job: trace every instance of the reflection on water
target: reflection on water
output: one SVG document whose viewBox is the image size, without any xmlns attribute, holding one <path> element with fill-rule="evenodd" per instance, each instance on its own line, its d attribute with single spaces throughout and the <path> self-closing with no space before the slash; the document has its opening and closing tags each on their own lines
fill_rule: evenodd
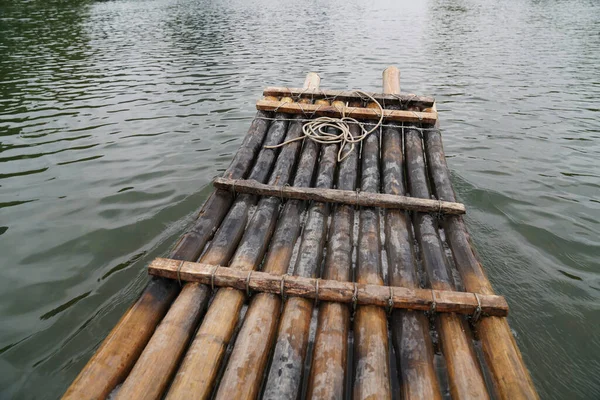
<svg viewBox="0 0 600 400">
<path fill-rule="evenodd" d="M 408 91 L 432 95 L 438 99 L 448 156 L 459 198 L 469 206 L 468 224 L 496 290 L 508 297 L 512 308 L 511 324 L 543 398 L 597 398 L 600 351 L 598 326 L 600 230 L 599 99 L 600 9 L 593 1 L 476 0 L 382 1 L 372 5 L 359 1 L 301 2 L 177 0 L 95 2 L 82 0 L 35 2 L 12 0 L 0 4 L 0 253 L 3 261 L 0 271 L 0 388 L 3 397 L 55 398 L 60 395 L 145 283 L 144 264 L 171 246 L 210 191 L 209 180 L 226 167 L 253 115 L 253 102 L 266 85 L 300 85 L 307 70 L 321 72 L 323 87 L 379 90 L 382 69 L 392 63 L 403 69 L 402 86 Z"/>
</svg>

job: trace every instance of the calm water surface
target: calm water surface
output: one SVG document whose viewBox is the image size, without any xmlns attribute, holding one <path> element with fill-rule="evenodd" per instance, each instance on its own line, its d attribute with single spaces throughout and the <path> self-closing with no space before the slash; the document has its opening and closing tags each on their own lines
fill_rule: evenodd
<svg viewBox="0 0 600 400">
<path fill-rule="evenodd" d="M 511 324 L 542 398 L 569 399 L 600 399 L 600 72 L 600 4 L 594 0 L 484 0 L 374 1 L 221 1 L 187 0 L 47 1 L 1 0 L 0 9 L 0 398 L 56 398 L 62 393 L 146 282 L 145 264 L 154 257 L 164 255 L 194 217 L 194 213 L 211 191 L 210 180 L 227 166 L 254 114 L 253 103 L 266 85 L 300 86 L 307 71 L 319 71 L 325 88 L 381 90 L 381 71 L 390 63 L 401 67 L 403 90 L 437 97 L 449 162 L 460 199 L 469 206 L 468 225 L 496 291 L 507 296 L 512 307 Z"/>
</svg>

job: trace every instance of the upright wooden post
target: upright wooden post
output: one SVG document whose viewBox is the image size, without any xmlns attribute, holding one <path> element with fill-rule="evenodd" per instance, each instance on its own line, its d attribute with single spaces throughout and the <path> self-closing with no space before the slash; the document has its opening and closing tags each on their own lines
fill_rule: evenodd
<svg viewBox="0 0 600 400">
<path fill-rule="evenodd" d="M 401 87 L 400 82 L 400 71 L 397 67 L 393 66 L 389 66 L 384 70 L 382 75 L 383 83 L 383 94 L 401 94 L 400 87 Z"/>
</svg>

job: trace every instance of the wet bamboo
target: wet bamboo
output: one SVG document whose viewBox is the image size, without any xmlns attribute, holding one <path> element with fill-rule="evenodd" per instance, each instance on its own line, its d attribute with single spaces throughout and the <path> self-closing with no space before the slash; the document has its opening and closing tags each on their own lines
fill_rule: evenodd
<svg viewBox="0 0 600 400">
<path fill-rule="evenodd" d="M 384 309 L 374 306 L 359 306 L 356 310 L 354 321 L 354 349 L 355 367 L 353 399 L 365 399 L 369 398 L 386 399 L 391 398 L 388 353 L 387 315 Z M 382 275 L 379 209 L 364 207 L 360 210 L 356 281 L 360 283 L 382 285 L 383 281 Z M 378 192 L 380 188 L 379 132 L 374 132 L 364 140 L 362 150 L 362 165 L 361 190 L 368 192 Z"/>
<path fill-rule="evenodd" d="M 395 351 L 403 399 L 441 399 L 441 394 L 434 364 L 433 346 L 429 332 L 429 322 L 427 316 L 422 312 L 394 310 L 390 320 L 392 339 Z M 390 285 L 411 288 L 420 288 L 414 251 L 411 221 L 407 213 L 397 210 L 387 210 L 385 225 L 385 246 L 388 259 L 388 274 Z M 382 166 L 383 174 L 383 192 L 396 195 L 405 195 L 406 189 L 404 179 L 401 128 L 385 127 L 383 134 Z M 394 67 L 388 67 L 383 74 L 384 93 L 400 93 L 400 71 Z"/>
<path fill-rule="evenodd" d="M 442 348 L 446 361 L 451 394 L 454 399 L 485 399 L 489 398 L 481 370 L 476 355 L 472 346 L 472 338 L 467 324 L 463 317 L 455 314 L 444 314 L 436 316 L 436 324 Z M 454 284 L 450 275 L 445 254 L 439 236 L 437 222 L 430 214 L 416 213 L 413 218 L 415 231 L 421 250 L 422 261 L 432 289 L 453 290 Z M 421 136 L 418 130 L 408 127 L 405 131 L 405 145 L 408 181 L 411 195 L 426 198 L 431 197 L 425 170 L 425 164 Z"/>
<path fill-rule="evenodd" d="M 447 214 L 465 214 L 465 208 L 463 204 L 452 202 L 448 202 L 410 197 L 392 194 L 358 192 L 349 190 L 306 188 L 300 188 L 278 185 L 263 184 L 248 180 L 238 180 L 222 178 L 216 178 L 213 183 L 216 188 L 227 190 L 234 190 L 238 193 L 256 194 L 263 196 L 275 196 L 284 198 L 339 203 L 358 206 L 387 208 L 388 209 L 401 209 L 409 211 L 432 212 Z"/>
<path fill-rule="evenodd" d="M 490 317 L 480 321 L 477 326 L 478 336 L 481 342 L 487 366 L 490 371 L 497 396 L 502 399 L 538 399 L 537 393 L 506 319 Z M 466 290 L 490 294 L 494 293 L 491 285 L 471 245 L 463 219 L 459 217 L 450 217 L 445 219 L 444 226 L 447 240 Z M 435 129 L 424 132 L 424 139 L 430 174 L 437 197 L 451 201 L 456 199 L 452 186 L 443 148 L 442 139 L 439 131 Z"/>
<path fill-rule="evenodd" d="M 307 398 L 334 399 L 344 399 L 347 363 L 348 343 L 348 334 L 350 327 L 350 313 L 347 305 L 333 302 L 322 302 L 319 307 L 317 327 L 313 352 L 313 360 L 309 378 Z M 339 281 L 351 281 L 354 218 L 355 212 L 353 206 L 340 204 L 335 206 L 330 229 L 327 252 L 323 274 L 323 279 L 333 279 Z M 357 176 L 358 148 L 355 148 L 349 156 L 340 163 L 337 185 L 340 190 L 355 190 Z M 353 136 L 358 136 L 359 132 L 358 126 L 352 124 L 350 128 Z"/>
<path fill-rule="evenodd" d="M 305 298 L 291 297 L 285 303 L 280 322 L 272 361 L 265 386 L 263 399 L 296 399 L 299 393 L 310 330 L 310 324 L 314 301 Z M 320 266 L 326 237 L 326 230 L 329 211 L 329 205 L 321 202 L 313 202 L 309 209 L 300 244 L 297 261 L 292 274 L 307 277 L 315 277 Z M 338 145 L 322 145 L 315 187 L 320 188 L 329 188 L 333 185 L 337 159 Z"/>
<path fill-rule="evenodd" d="M 228 268 L 220 266 L 161 258 L 157 258 L 148 267 L 148 272 L 153 275 L 190 282 L 196 282 L 213 285 L 217 287 L 232 288 L 245 292 L 247 290 L 294 296 L 330 302 L 353 303 L 355 295 L 357 304 L 362 305 L 376 305 L 382 307 L 391 307 L 428 311 L 435 303 L 437 312 L 453 312 L 470 315 L 474 314 L 479 307 L 484 315 L 503 316 L 508 315 L 508 305 L 502 296 L 478 294 L 467 292 L 361 284 L 330 279 L 319 279 L 293 275 L 288 276 L 258 271 L 249 272 L 245 269 L 233 268 L 233 264 Z"/>
<path fill-rule="evenodd" d="M 121 399 L 138 398 L 155 398 L 161 395 L 173 374 L 209 299 L 210 290 L 207 286 L 194 283 L 185 285 L 152 336 L 139 358 L 118 395 Z M 256 196 L 240 195 L 236 199 L 213 238 L 208 249 L 200 258 L 201 262 L 226 265 L 231 257 L 243 234 L 247 219 L 249 207 L 256 203 Z M 260 152 L 250 174 L 250 178 L 260 181 L 266 180 L 277 155 L 277 151 L 263 148 Z M 288 123 L 284 120 L 277 120 L 270 125 L 265 141 L 265 145 L 281 143 L 287 130 Z M 280 114 L 276 114 L 277 119 L 283 118 Z"/>
<path fill-rule="evenodd" d="M 285 103 L 280 101 L 266 100 L 259 100 L 256 104 L 257 110 L 270 111 L 275 111 L 292 114 L 298 114 L 308 116 L 324 116 L 336 118 L 341 118 L 343 115 L 357 119 L 374 120 L 379 120 L 381 115 L 380 107 L 374 108 L 349 107 L 341 106 L 329 106 L 307 105 L 290 102 Z M 433 124 L 437 119 L 437 113 L 433 112 L 428 112 L 397 110 L 384 109 L 383 114 L 386 121 L 400 121 L 417 123 L 421 122 Z"/>
<path fill-rule="evenodd" d="M 223 356 L 231 338 L 242 306 L 246 297 L 246 292 L 227 288 L 218 290 L 196 335 L 187 352 L 168 393 L 167 398 L 188 398 L 201 399 L 210 396 Z M 248 226 L 229 267 L 236 270 L 249 271 L 256 269 L 262 259 L 277 220 L 277 216 L 282 199 L 278 197 L 264 197 L 260 201 L 253 217 Z M 288 183 L 302 142 L 295 141 L 282 148 L 269 181 L 270 185 L 284 185 Z M 285 140 L 290 140 L 300 137 L 302 130 L 302 122 L 292 122 Z M 318 75 L 310 74 L 306 84 L 313 85 Z"/>
<path fill-rule="evenodd" d="M 350 90 L 343 91 L 335 90 L 307 90 L 303 88 L 271 87 L 266 87 L 263 92 L 264 96 L 280 97 L 284 96 L 291 97 L 295 100 L 299 98 L 334 100 L 345 102 L 359 102 L 356 106 L 360 106 L 361 101 L 369 100 L 364 95 Z M 414 94 L 385 92 L 383 93 L 367 93 L 381 104 L 385 104 L 386 108 L 391 105 L 407 107 L 408 106 L 425 107 L 432 107 L 435 101 L 432 97 L 420 96 Z"/>
<path fill-rule="evenodd" d="M 251 399 L 256 398 L 261 385 L 269 354 L 274 342 L 281 306 L 280 296 L 268 293 L 258 293 L 252 298 L 244 321 L 229 359 L 228 364 L 221 380 L 216 397 L 220 399 Z M 280 217 L 262 271 L 281 275 L 286 273 L 292 256 L 294 245 L 300 233 L 300 217 L 306 206 L 306 202 L 298 200 L 288 200 L 285 205 Z M 305 141 L 293 185 L 295 187 L 307 187 L 311 184 L 313 172 L 318 158 L 318 147 L 314 141 Z M 325 100 L 317 100 L 319 104 Z"/>
<path fill-rule="evenodd" d="M 253 399 L 257 397 L 261 384 L 268 359 L 269 353 L 274 341 L 281 305 L 280 296 L 268 293 L 258 293 L 253 296 L 246 314 L 245 320 L 239 332 L 225 371 L 221 379 L 216 398 L 221 399 Z M 300 217 L 306 206 L 305 202 L 298 200 L 289 200 L 285 204 L 269 247 L 268 253 L 264 262 L 263 271 L 281 275 L 286 273 L 292 256 L 294 245 L 300 233 Z M 293 185 L 303 187 L 310 185 L 318 156 L 318 145 L 312 141 L 304 141 L 302 152 Z"/>
<path fill-rule="evenodd" d="M 64 395 L 64 399 L 105 398 L 128 374 L 181 288 L 173 281 L 156 278 L 152 278 L 137 301 L 129 308 L 76 378 Z M 210 196 L 201 209 L 192 228 L 183 236 L 170 254 L 170 258 L 185 260 L 193 260 L 197 259 L 205 245 L 221 222 L 229 209 L 233 200 L 232 193 L 218 189 Z M 268 113 L 258 112 L 240 148 L 223 176 L 235 179 L 244 178 L 249 172 L 265 138 L 269 126 Z"/>
</svg>

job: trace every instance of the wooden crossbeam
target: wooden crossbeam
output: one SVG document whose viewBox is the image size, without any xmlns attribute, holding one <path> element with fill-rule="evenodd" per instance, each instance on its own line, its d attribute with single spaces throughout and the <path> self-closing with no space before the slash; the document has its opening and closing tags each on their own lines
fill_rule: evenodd
<svg viewBox="0 0 600 400">
<path fill-rule="evenodd" d="M 278 294 L 288 295 L 309 298 L 324 301 L 370 305 L 425 311 L 434 309 L 435 312 L 451 312 L 463 314 L 474 314 L 479 309 L 483 315 L 504 317 L 508 315 L 508 305 L 503 296 L 478 294 L 463 292 L 370 285 L 339 281 L 308 278 L 297 276 L 278 275 L 257 271 L 248 271 L 206 264 L 171 259 L 157 258 L 148 267 L 149 274 L 166 278 L 194 282 L 221 287 L 229 287 L 241 290 L 248 290 Z"/>
<path fill-rule="evenodd" d="M 377 108 L 329 106 L 317 104 L 301 104 L 293 102 L 266 100 L 257 100 L 256 106 L 257 110 L 268 111 L 273 111 L 292 114 L 301 114 L 311 118 L 315 116 L 324 116 L 340 118 L 344 115 L 350 117 L 360 120 L 379 120 L 382 112 Z M 437 112 L 424 112 L 383 109 L 384 120 L 391 121 L 433 124 L 437 121 Z"/>
<path fill-rule="evenodd" d="M 318 201 L 370 207 L 388 208 L 422 212 L 436 212 L 456 215 L 466 213 L 465 206 L 461 203 L 448 202 L 435 200 L 402 196 L 388 194 L 332 189 L 323 189 L 287 186 L 276 186 L 263 184 L 253 180 L 238 180 L 222 178 L 215 178 L 213 185 L 219 189 L 232 190 L 236 192 L 268 196 L 274 196 L 291 199 Z"/>
<path fill-rule="evenodd" d="M 353 91 L 325 90 L 309 90 L 298 88 L 276 87 L 266 87 L 263 92 L 264 96 L 300 98 L 317 99 L 327 99 L 343 101 L 343 102 L 362 101 L 368 100 L 365 96 Z M 420 96 L 408 93 L 389 94 L 375 93 L 367 93 L 385 107 L 392 105 L 397 105 L 405 107 L 412 106 L 423 108 L 431 108 L 436 100 L 432 97 Z"/>
</svg>

